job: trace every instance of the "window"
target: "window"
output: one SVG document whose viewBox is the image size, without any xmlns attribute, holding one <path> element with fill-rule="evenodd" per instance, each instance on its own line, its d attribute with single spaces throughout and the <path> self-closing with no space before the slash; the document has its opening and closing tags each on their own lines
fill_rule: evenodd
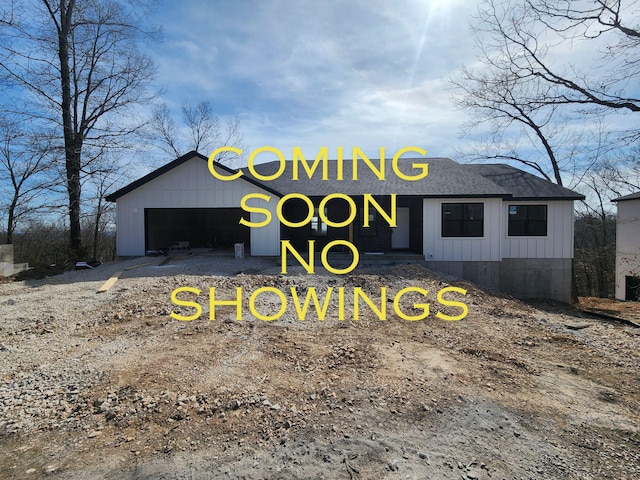
<svg viewBox="0 0 640 480">
<path fill-rule="evenodd" d="M 508 236 L 547 236 L 547 205 L 508 205 Z"/>
<path fill-rule="evenodd" d="M 483 211 L 483 203 L 442 203 L 442 237 L 483 237 L 484 234 L 483 229 L 484 224 Z"/>
<path fill-rule="evenodd" d="M 323 222 L 321 217 L 319 215 L 319 211 L 318 207 L 314 207 L 314 214 L 311 220 L 311 234 L 314 236 L 327 236 L 327 225 Z M 327 209 L 325 206 L 324 211 L 324 218 L 327 218 Z"/>
<path fill-rule="evenodd" d="M 362 222 L 360 228 L 360 236 L 376 236 L 377 232 L 377 218 L 375 210 L 369 210 L 368 215 L 368 219 L 369 227 L 364 227 L 364 208 L 361 212 Z"/>
</svg>

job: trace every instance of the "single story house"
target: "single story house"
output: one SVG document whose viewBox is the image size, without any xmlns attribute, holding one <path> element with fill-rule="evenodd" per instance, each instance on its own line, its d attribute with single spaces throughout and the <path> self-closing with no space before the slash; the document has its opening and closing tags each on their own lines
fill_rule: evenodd
<svg viewBox="0 0 640 480">
<path fill-rule="evenodd" d="M 186 241 L 193 247 L 223 245 L 244 242 L 252 256 L 279 256 L 281 251 L 280 240 L 287 240 L 299 251 L 305 250 L 310 239 L 316 240 L 316 252 L 332 240 L 345 240 L 356 246 L 359 252 L 383 253 L 399 250 L 418 252 L 432 269 L 458 276 L 521 298 L 549 298 L 569 302 L 571 298 L 574 221 L 574 201 L 585 197 L 577 193 L 510 166 L 500 164 L 464 165 L 447 158 L 400 159 L 397 167 L 409 176 L 413 163 L 428 164 L 428 176 L 418 181 L 407 181 L 394 174 L 390 158 L 385 162 L 386 174 L 383 180 L 360 160 L 356 166 L 352 160 L 328 161 L 328 180 L 322 180 L 318 169 L 309 179 L 302 169 L 297 181 L 292 174 L 292 162 L 272 162 L 256 165 L 253 176 L 243 167 L 243 175 L 232 181 L 219 180 L 209 172 L 207 157 L 195 152 L 190 152 L 107 196 L 117 207 L 117 252 L 119 256 L 139 256 L 150 250 L 166 248 L 176 242 Z M 316 207 L 309 222 L 300 228 L 289 227 L 279 221 L 277 205 L 279 200 L 291 193 L 303 194 Z M 243 209 L 243 198 L 250 194 L 261 194 L 271 201 L 259 202 L 260 208 L 271 212 L 272 220 L 265 227 L 251 228 L 239 224 L 241 217 L 256 223 L 266 218 L 263 213 Z M 369 193 L 387 213 L 391 209 L 391 195 L 396 194 L 396 227 L 391 227 L 378 210 L 368 209 L 369 227 L 364 226 L 364 197 Z M 310 210 L 304 199 L 289 199 L 281 205 L 281 216 L 290 223 L 301 222 Z M 347 201 L 336 199 L 325 202 L 323 215 L 317 210 L 323 198 L 336 192 L 350 197 L 357 207 L 357 216 L 350 224 L 337 228 L 326 225 L 322 218 L 338 223 L 349 217 L 350 212 Z M 235 171 L 218 163 L 215 168 L 223 175 L 232 175 Z M 353 168 L 357 168 L 357 180 L 352 179 Z M 343 168 L 344 175 L 338 175 L 337 168 Z"/>
<path fill-rule="evenodd" d="M 615 296 L 617 300 L 640 300 L 640 191 L 633 194 L 617 198 L 613 200 L 617 205 L 616 234 L 616 263 Z"/>
</svg>

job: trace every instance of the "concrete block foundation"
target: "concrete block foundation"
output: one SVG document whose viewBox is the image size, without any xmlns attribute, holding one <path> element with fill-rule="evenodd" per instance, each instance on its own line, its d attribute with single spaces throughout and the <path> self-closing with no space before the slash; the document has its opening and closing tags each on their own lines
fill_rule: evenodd
<svg viewBox="0 0 640 480">
<path fill-rule="evenodd" d="M 427 261 L 427 267 L 433 270 L 467 280 L 484 287 L 499 290 L 500 284 L 500 262 L 494 261 Z"/>
<path fill-rule="evenodd" d="M 540 298 L 556 300 L 568 303 L 572 301 L 571 291 L 572 281 L 572 259 L 556 258 L 554 259 L 503 259 L 501 263 L 500 290 L 521 299 L 529 299 Z"/>
<path fill-rule="evenodd" d="M 572 260 L 564 258 L 538 259 L 525 259 L 514 258 L 491 262 L 452 261 L 442 262 L 427 262 L 427 266 L 433 270 L 465 279 L 475 283 L 480 286 L 497 290 L 521 299 L 548 299 L 571 303 L 572 267 Z"/>
</svg>

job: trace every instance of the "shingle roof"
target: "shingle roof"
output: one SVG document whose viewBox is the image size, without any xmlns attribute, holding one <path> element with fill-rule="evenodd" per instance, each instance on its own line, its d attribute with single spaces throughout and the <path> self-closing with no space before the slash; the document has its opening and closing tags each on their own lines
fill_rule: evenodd
<svg viewBox="0 0 640 480">
<path fill-rule="evenodd" d="M 385 161 L 385 180 L 379 180 L 371 169 L 362 161 L 357 161 L 357 180 L 352 180 L 353 160 L 342 160 L 344 180 L 337 180 L 337 160 L 328 161 L 328 180 L 322 180 L 320 166 L 310 179 L 301 166 L 298 180 L 292 180 L 292 161 L 286 161 L 285 171 L 274 180 L 261 180 L 250 175 L 248 168 L 244 167 L 242 179 L 279 196 L 291 193 L 298 193 L 310 196 L 326 196 L 333 193 L 342 193 L 351 197 L 368 193 L 379 195 L 397 194 L 411 196 L 447 198 L 493 197 L 526 200 L 546 199 L 551 200 L 575 200 L 584 199 L 582 195 L 513 167 L 500 164 L 482 164 L 476 165 L 460 164 L 448 158 L 402 158 L 399 163 L 399 170 L 407 175 L 416 175 L 418 170 L 412 170 L 412 163 L 428 163 L 429 173 L 425 178 L 415 181 L 407 181 L 400 178 L 393 172 L 391 158 Z M 207 158 L 193 150 L 105 197 L 109 201 L 113 201 L 187 161 L 195 157 L 207 162 Z M 268 162 L 254 167 L 258 175 L 270 175 L 277 171 L 280 162 Z M 218 163 L 219 168 L 231 173 L 236 171 Z M 376 160 L 370 160 L 375 166 L 380 163 Z M 631 195 L 617 200 L 628 200 Z"/>
<path fill-rule="evenodd" d="M 631 200 L 640 199 L 640 192 L 637 192 L 635 193 L 617 198 L 612 200 L 612 201 L 616 202 L 625 201 Z"/>
<path fill-rule="evenodd" d="M 353 160 L 342 160 L 344 180 L 336 180 L 338 162 L 334 160 L 328 161 L 328 180 L 322 180 L 320 166 L 310 179 L 300 166 L 299 180 L 292 180 L 292 162 L 287 160 L 285 170 L 277 179 L 261 182 L 282 193 L 299 193 L 309 196 L 324 196 L 334 193 L 341 193 L 352 196 L 368 193 L 380 195 L 388 195 L 394 193 L 401 195 L 413 195 L 427 197 L 509 197 L 509 192 L 501 186 L 477 174 L 471 174 L 460 164 L 448 158 L 404 158 L 399 161 L 398 169 L 406 175 L 416 175 L 420 170 L 412 170 L 412 163 L 428 163 L 428 176 L 418 181 L 407 181 L 400 178 L 393 172 L 390 158 L 385 161 L 385 180 L 379 180 L 372 170 L 362 161 L 357 161 L 357 180 L 352 180 Z M 267 175 L 275 173 L 279 166 L 279 162 L 268 162 L 254 167 L 258 174 Z M 242 171 L 251 178 L 248 168 Z M 372 160 L 373 165 L 378 166 L 378 160 Z"/>
<path fill-rule="evenodd" d="M 463 167 L 473 173 L 478 174 L 502 187 L 511 193 L 513 199 L 524 200 L 536 200 L 540 199 L 553 200 L 581 200 L 585 198 L 583 195 L 511 166 L 503 164 L 468 164 Z"/>
</svg>

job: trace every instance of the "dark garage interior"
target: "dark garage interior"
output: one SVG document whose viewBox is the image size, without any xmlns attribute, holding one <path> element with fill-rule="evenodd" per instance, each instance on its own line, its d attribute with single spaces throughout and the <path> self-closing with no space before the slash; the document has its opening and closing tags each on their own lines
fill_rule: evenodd
<svg viewBox="0 0 640 480">
<path fill-rule="evenodd" d="M 188 242 L 189 248 L 219 248 L 230 247 L 237 243 L 244 243 L 247 248 L 250 240 L 250 231 L 248 227 L 238 224 L 244 211 L 239 208 L 154 208 L 145 210 L 145 250 L 164 250 L 179 242 Z"/>
<path fill-rule="evenodd" d="M 626 276 L 625 281 L 626 285 L 625 300 L 630 301 L 640 301 L 640 277 Z"/>
</svg>

